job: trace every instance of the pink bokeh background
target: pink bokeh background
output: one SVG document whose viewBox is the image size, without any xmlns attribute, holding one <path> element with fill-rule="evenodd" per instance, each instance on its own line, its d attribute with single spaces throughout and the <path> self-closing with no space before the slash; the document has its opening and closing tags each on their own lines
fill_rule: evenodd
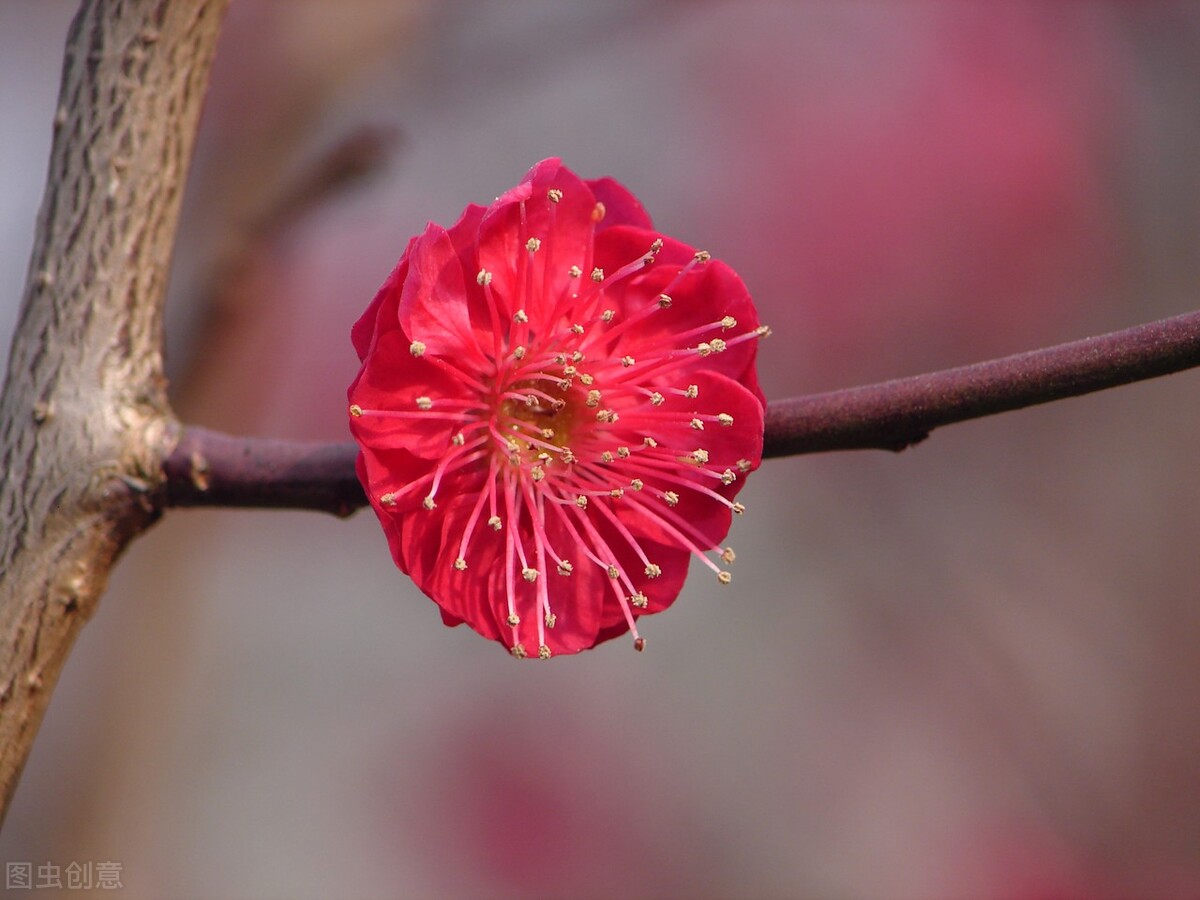
<svg viewBox="0 0 1200 900">
<path fill-rule="evenodd" d="M 751 480 L 730 541 L 739 551 L 732 593 L 697 577 L 670 611 L 647 620 L 645 655 L 618 642 L 577 658 L 521 665 L 465 629 L 445 630 L 434 607 L 392 566 L 375 520 L 362 513 L 345 523 L 306 513 L 177 511 L 131 549 L 67 668 L 0 841 L 0 860 L 120 860 L 129 897 L 920 897 L 1059 898 L 1200 896 L 1200 520 L 1198 375 L 1185 375 L 949 429 L 901 456 L 867 452 L 769 461 Z M 1200 280 L 1200 15 L 1191 3 L 1072 3 L 456 2 L 237 0 L 227 20 L 189 191 L 167 316 L 176 407 L 188 421 L 240 433 L 345 440 L 345 388 L 357 367 L 347 332 L 414 232 L 508 189 L 535 160 L 557 154 L 584 177 L 613 175 L 636 192 L 661 228 L 730 262 L 748 284 L 776 335 L 760 351 L 764 390 L 775 398 L 931 370 L 1134 324 L 1194 308 Z M 40 189 L 62 41 L 74 4 L 8 0 L 0 19 L 0 178 L 4 183 L 1 324 L 12 329 Z M 380 137 L 385 164 L 282 222 L 267 214 L 326 150 L 364 127 Z"/>
</svg>

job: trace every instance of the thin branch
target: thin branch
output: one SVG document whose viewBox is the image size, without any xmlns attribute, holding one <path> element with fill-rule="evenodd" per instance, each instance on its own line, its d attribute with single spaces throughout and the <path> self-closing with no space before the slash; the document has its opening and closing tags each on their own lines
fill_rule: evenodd
<svg viewBox="0 0 1200 900">
<path fill-rule="evenodd" d="M 873 449 L 900 451 L 925 439 L 933 429 L 950 424 L 1089 393 L 1200 366 L 1200 310 L 1109 334 L 958 368 L 854 388 L 772 402 L 767 410 L 765 456 L 773 457 L 840 450 Z"/>
<path fill-rule="evenodd" d="M 839 450 L 864 449 L 902 450 L 923 440 L 936 427 L 1083 394 L 1200 366 L 1200 311 L 1121 331 L 965 367 L 768 404 L 764 456 L 773 457 Z M 165 466 L 163 505 L 290 508 L 327 511 L 344 517 L 367 502 L 354 470 L 357 445 L 240 438 L 189 426 Z"/>
<path fill-rule="evenodd" d="M 171 455 L 165 460 L 162 505 L 170 507 L 212 506 L 250 508 L 291 508 L 328 512 L 344 518 L 367 502 L 354 468 L 358 445 L 236 437 L 193 426 L 185 428 Z"/>
</svg>

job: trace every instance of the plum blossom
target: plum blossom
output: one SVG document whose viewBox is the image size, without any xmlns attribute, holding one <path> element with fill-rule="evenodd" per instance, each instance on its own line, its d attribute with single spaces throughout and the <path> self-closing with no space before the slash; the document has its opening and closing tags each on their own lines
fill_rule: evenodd
<svg viewBox="0 0 1200 900">
<path fill-rule="evenodd" d="M 447 625 L 464 623 L 521 657 L 570 654 L 629 631 L 640 651 L 639 617 L 666 609 L 681 591 L 691 557 L 699 558 L 722 584 L 730 584 L 734 551 L 721 545 L 734 515 L 745 511 L 735 497 L 762 457 L 764 402 L 755 371 L 756 343 L 764 335 L 746 287 L 728 265 L 656 231 L 640 203 L 613 179 L 582 180 L 554 158 L 536 164 L 518 185 L 486 208 L 471 204 L 449 230 L 432 223 L 409 243 L 397 266 L 351 332 L 362 366 L 348 393 L 351 430 L 360 447 L 357 470 L 397 565 L 439 606 Z"/>
</svg>

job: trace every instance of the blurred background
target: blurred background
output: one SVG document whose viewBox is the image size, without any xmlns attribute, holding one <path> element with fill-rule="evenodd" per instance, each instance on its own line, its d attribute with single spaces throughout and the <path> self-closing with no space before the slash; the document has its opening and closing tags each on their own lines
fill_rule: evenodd
<svg viewBox="0 0 1200 900">
<path fill-rule="evenodd" d="M 646 654 L 619 640 L 551 665 L 520 664 L 464 628 L 444 629 L 435 608 L 395 569 L 369 512 L 343 522 L 314 513 L 177 511 L 131 548 L 68 664 L 0 839 L 0 861 L 120 861 L 126 896 L 142 898 L 674 897 L 995 898 L 1200 897 L 1200 373 L 1191 373 L 948 429 L 903 455 L 864 452 L 769 461 L 750 482 L 730 542 L 739 551 L 732 591 L 697 577 L 670 611 L 645 621 Z M 1196 308 L 1200 285 L 1200 3 L 702 2 L 236 0 L 226 22 L 186 203 L 167 314 L 174 403 L 185 420 L 242 434 L 345 440 L 344 390 L 357 368 L 347 332 L 414 232 L 510 188 L 535 160 L 557 154 L 586 178 L 612 174 L 638 194 L 662 230 L 715 253 L 744 276 L 776 336 L 761 347 L 763 387 L 774 398 L 933 370 L 1124 327 Z M 0 20 L 0 332 L 11 334 L 42 188 L 63 43 L 74 2 L 3 0 Z"/>
</svg>

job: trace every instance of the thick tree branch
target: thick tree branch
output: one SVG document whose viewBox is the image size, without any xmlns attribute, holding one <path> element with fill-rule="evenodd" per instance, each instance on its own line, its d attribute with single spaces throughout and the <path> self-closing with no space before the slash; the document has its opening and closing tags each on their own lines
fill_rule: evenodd
<svg viewBox="0 0 1200 900">
<path fill-rule="evenodd" d="M 6 810 L 61 668 L 80 628 L 94 610 L 113 563 L 128 541 L 154 521 L 158 512 L 151 501 L 173 433 L 162 371 L 162 307 L 182 192 L 221 16 L 229 0 L 92 0 L 83 4 L 69 31 L 46 190 L 0 406 L 0 647 L 0 817 Z"/>
<path fill-rule="evenodd" d="M 769 403 L 766 425 L 765 456 L 774 457 L 837 450 L 866 449 L 901 450 L 924 439 L 936 427 L 1070 397 L 1200 366 L 1200 311 L 1101 336 L 959 368 L 881 383 Z M 238 438 L 190 426 L 166 463 L 162 502 L 168 506 L 223 506 L 309 509 L 347 515 L 367 502 L 353 470 L 357 445 Z"/>
</svg>

